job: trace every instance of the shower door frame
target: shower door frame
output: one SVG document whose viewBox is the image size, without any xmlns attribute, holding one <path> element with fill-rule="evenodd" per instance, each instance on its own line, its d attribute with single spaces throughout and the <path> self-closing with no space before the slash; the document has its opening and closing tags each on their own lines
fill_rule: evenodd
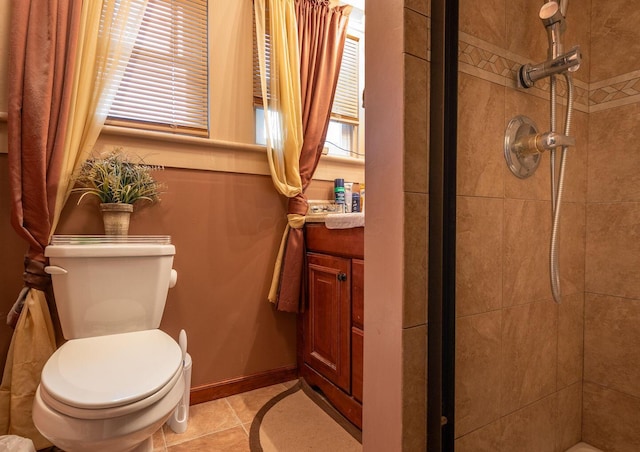
<svg viewBox="0 0 640 452">
<path fill-rule="evenodd" d="M 455 372 L 456 330 L 455 287 L 456 259 L 456 191 L 457 137 L 459 0 L 431 0 L 430 138 L 429 203 L 428 337 L 427 360 L 427 451 L 454 451 L 455 417 Z"/>
</svg>

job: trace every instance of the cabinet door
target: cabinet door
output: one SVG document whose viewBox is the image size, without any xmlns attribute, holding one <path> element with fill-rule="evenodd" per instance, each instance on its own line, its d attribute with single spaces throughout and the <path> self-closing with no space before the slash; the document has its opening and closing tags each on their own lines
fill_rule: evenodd
<svg viewBox="0 0 640 452">
<path fill-rule="evenodd" d="M 346 392 L 350 393 L 350 383 L 351 320 L 350 297 L 351 271 L 350 260 L 321 254 L 308 253 L 308 305 L 304 315 L 304 361 L 319 373 Z"/>
</svg>

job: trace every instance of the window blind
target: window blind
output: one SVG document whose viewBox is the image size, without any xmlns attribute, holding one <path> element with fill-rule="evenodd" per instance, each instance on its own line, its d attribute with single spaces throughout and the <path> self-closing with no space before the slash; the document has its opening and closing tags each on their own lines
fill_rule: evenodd
<svg viewBox="0 0 640 452">
<path fill-rule="evenodd" d="M 259 106 L 263 106 L 261 85 L 260 69 L 257 42 L 257 32 L 255 16 L 254 14 L 253 27 L 253 89 L 254 105 Z M 265 65 L 267 88 L 267 98 L 270 99 L 270 72 L 271 60 L 270 56 L 271 48 L 269 26 L 269 2 L 266 2 L 265 7 L 265 35 L 264 39 L 265 49 Z"/>
<path fill-rule="evenodd" d="M 117 125 L 201 136 L 208 136 L 207 6 L 207 0 L 149 0 L 131 57 L 124 71 L 124 75 L 108 115 L 107 123 Z"/>
<path fill-rule="evenodd" d="M 360 47 L 358 38 L 351 36 L 347 36 L 345 43 L 341 66 L 334 99 L 332 107 L 332 117 L 339 120 L 353 121 L 357 122 L 359 117 L 359 51 Z"/>
<path fill-rule="evenodd" d="M 360 51 L 359 38 L 349 35 L 346 38 L 341 67 L 333 104 L 331 118 L 339 121 L 353 123 L 358 123 L 359 117 L 359 73 Z M 257 49 L 255 42 L 256 37 L 255 20 L 254 23 L 254 41 L 253 64 L 253 83 L 254 105 L 258 106 L 262 106 L 262 96 L 259 65 Z M 270 46 L 270 39 L 268 34 L 265 39 L 267 70 L 266 78 L 269 82 Z M 269 97 L 269 88 L 267 88 L 267 94 Z"/>
</svg>

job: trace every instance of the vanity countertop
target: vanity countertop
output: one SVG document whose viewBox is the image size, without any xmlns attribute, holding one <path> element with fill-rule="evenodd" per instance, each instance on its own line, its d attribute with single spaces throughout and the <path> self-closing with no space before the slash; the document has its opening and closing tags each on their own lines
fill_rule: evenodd
<svg viewBox="0 0 640 452">
<path fill-rule="evenodd" d="M 329 229 L 346 229 L 364 226 L 364 212 L 346 213 L 336 213 L 336 203 L 332 200 L 308 200 L 308 212 L 305 218 L 305 223 L 323 223 Z"/>
<path fill-rule="evenodd" d="M 365 216 L 363 212 L 353 213 L 331 213 L 323 212 L 321 213 L 310 213 L 306 215 L 305 220 L 306 223 L 324 223 L 328 229 L 343 229 L 359 227 L 363 227 L 365 222 Z"/>
</svg>

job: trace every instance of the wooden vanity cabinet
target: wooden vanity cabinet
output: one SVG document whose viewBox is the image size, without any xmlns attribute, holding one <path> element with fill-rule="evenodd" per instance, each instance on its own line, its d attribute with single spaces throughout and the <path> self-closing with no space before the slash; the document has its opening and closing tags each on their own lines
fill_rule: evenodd
<svg viewBox="0 0 640 452">
<path fill-rule="evenodd" d="M 364 313 L 364 228 L 329 230 L 322 224 L 307 224 L 306 229 L 307 261 L 306 266 L 305 311 L 301 317 L 301 343 L 302 352 L 299 364 L 300 374 L 312 386 L 318 387 L 335 407 L 360 429 L 362 424 L 362 404 Z"/>
</svg>

